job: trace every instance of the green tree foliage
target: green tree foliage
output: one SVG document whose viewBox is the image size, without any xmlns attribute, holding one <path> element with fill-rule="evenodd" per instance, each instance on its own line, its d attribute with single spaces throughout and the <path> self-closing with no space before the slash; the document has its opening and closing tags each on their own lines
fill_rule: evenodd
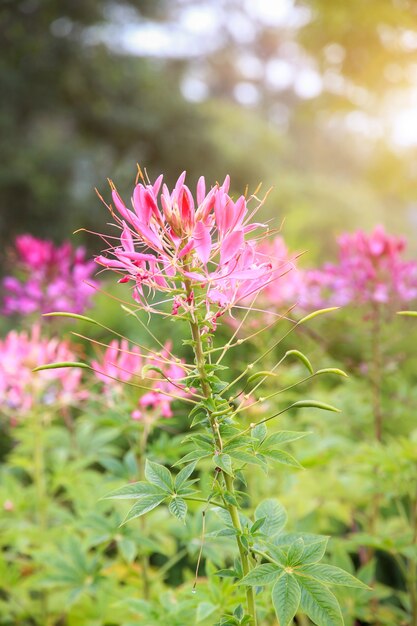
<svg viewBox="0 0 417 626">
<path fill-rule="evenodd" d="M 94 226 L 95 216 L 102 215 L 101 207 L 94 194 L 94 186 L 108 176 L 131 182 L 136 174 L 135 164 L 137 160 L 154 172 L 167 171 L 177 175 L 181 168 L 190 167 L 197 161 L 210 158 L 210 150 L 201 131 L 201 116 L 179 95 L 177 75 L 180 67 L 171 66 L 168 72 L 164 64 L 122 54 L 114 54 L 102 43 L 93 43 L 91 28 L 102 28 L 110 18 L 109 10 L 118 3 L 92 0 L 80 2 L 49 0 L 23 0 L 19 2 L 6 2 L 0 14 L 0 31 L 3 44 L 0 65 L 0 86 L 3 96 L 0 107 L 0 151 L 2 166 L 0 177 L 0 230 L 2 241 L 9 241 L 10 235 L 25 229 L 44 236 L 68 236 L 73 228 Z M 161 7 L 161 3 L 131 2 L 138 19 Z"/>
</svg>

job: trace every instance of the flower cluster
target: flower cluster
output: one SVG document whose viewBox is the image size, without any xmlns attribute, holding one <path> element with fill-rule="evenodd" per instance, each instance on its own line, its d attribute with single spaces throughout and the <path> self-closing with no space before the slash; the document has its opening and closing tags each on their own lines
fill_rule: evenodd
<svg viewBox="0 0 417 626">
<path fill-rule="evenodd" d="M 166 419 L 173 416 L 171 405 L 174 400 L 189 395 L 182 381 L 186 373 L 180 360 L 173 361 L 171 354 L 171 343 L 167 342 L 161 352 L 150 357 L 143 357 L 138 346 L 130 346 L 126 339 L 120 341 L 112 340 L 100 360 L 93 361 L 92 366 L 97 378 L 103 383 L 105 392 L 117 394 L 123 383 L 130 382 L 141 386 L 146 384 L 148 388 L 138 401 L 138 406 L 132 413 L 133 419 L 143 419 L 146 410 L 155 412 Z M 146 367 L 146 381 L 143 380 L 144 367 Z"/>
<path fill-rule="evenodd" d="M 253 297 L 274 278 L 274 271 L 270 260 L 258 250 L 258 243 L 265 235 L 266 225 L 250 222 L 254 212 L 248 215 L 246 197 L 240 196 L 235 202 L 229 194 L 229 176 L 222 185 L 213 186 L 207 193 L 204 177 L 199 178 L 196 193 L 196 203 L 187 185 L 185 185 L 185 171 L 179 178 L 172 192 L 163 184 L 161 175 L 153 185 L 138 183 L 134 189 L 132 200 L 132 211 L 126 207 L 116 189 L 112 185 L 112 197 L 117 214 L 110 208 L 114 217 L 121 229 L 120 245 L 110 247 L 107 254 L 96 257 L 98 263 L 121 274 L 120 282 L 132 283 L 134 299 L 148 307 L 147 298 L 151 292 L 165 292 L 172 301 L 172 313 L 205 308 L 205 318 L 209 327 L 214 327 L 217 317 L 245 298 Z M 256 230 L 258 234 L 248 238 Z"/>
<path fill-rule="evenodd" d="M 405 247 L 405 239 L 387 234 L 382 226 L 377 226 L 369 236 L 361 231 L 351 234 L 343 234 L 339 239 L 339 261 L 337 265 L 326 264 L 323 268 L 306 272 L 302 300 L 304 306 L 314 307 L 329 306 L 341 306 L 351 303 L 361 304 L 370 303 L 380 304 L 408 302 L 417 296 L 417 262 L 407 261 L 402 258 Z"/>
<path fill-rule="evenodd" d="M 90 304 L 96 283 L 91 278 L 94 271 L 94 262 L 85 260 L 85 250 L 81 247 L 74 249 L 68 241 L 60 246 L 55 246 L 51 241 L 38 239 L 28 234 L 16 237 L 15 247 L 17 256 L 16 265 L 20 276 L 7 276 L 3 281 L 4 298 L 3 312 L 6 316 L 15 314 L 26 315 L 34 313 L 45 313 L 58 310 L 67 312 L 82 313 Z"/>
<path fill-rule="evenodd" d="M 0 411 L 15 418 L 20 415 L 26 414 L 35 406 L 56 405 L 65 406 L 73 404 L 86 395 L 79 392 L 81 373 L 80 369 L 55 369 L 33 372 L 35 367 L 51 363 L 68 361 L 72 362 L 77 360 L 72 348 L 68 342 L 55 339 L 48 339 L 41 336 L 39 325 L 34 325 L 29 332 L 21 332 L 11 331 L 5 338 L 0 340 Z"/>
</svg>

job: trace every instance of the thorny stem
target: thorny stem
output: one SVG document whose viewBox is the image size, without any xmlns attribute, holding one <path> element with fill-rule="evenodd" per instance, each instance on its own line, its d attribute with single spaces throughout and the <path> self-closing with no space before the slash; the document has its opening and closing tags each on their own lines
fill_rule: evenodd
<svg viewBox="0 0 417 626">
<path fill-rule="evenodd" d="M 212 391 L 209 383 L 205 366 L 205 358 L 202 343 L 200 329 L 197 322 L 191 320 L 190 324 L 194 345 L 195 359 L 203 394 L 208 400 L 212 395 Z M 240 536 L 242 530 L 238 510 L 236 506 L 225 502 L 228 511 L 237 534 L 236 537 L 243 573 L 245 575 L 249 573 L 250 567 L 248 555 L 241 541 Z M 246 589 L 247 609 L 249 614 L 252 618 L 252 626 L 257 626 L 254 590 L 251 586 Z M 220 453 L 223 446 L 218 423 L 216 419 L 209 413 L 210 425 L 213 433 L 216 445 L 216 452 Z M 223 472 L 226 488 L 233 497 L 234 489 L 232 477 Z"/>
</svg>

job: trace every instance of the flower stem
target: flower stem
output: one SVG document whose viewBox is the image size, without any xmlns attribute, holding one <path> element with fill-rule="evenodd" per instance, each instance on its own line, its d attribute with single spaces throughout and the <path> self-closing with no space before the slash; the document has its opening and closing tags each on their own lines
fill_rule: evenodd
<svg viewBox="0 0 417 626">
<path fill-rule="evenodd" d="M 197 322 L 190 322 L 191 331 L 194 343 L 195 360 L 199 376 L 202 391 L 204 396 L 208 399 L 212 397 L 212 391 L 209 383 L 205 366 L 205 358 L 202 343 L 200 329 Z M 236 531 L 236 539 L 239 552 L 243 575 L 249 574 L 250 566 L 248 555 L 241 541 L 240 536 L 242 529 L 238 510 L 236 506 L 225 501 L 226 506 L 231 518 L 234 527 Z M 247 610 L 252 619 L 251 626 L 256 626 L 257 622 L 256 617 L 256 611 L 254 591 L 252 587 L 247 587 L 246 593 L 247 605 Z M 209 419 L 216 446 L 217 452 L 220 453 L 222 449 L 222 442 L 219 427 L 216 419 L 209 413 Z M 233 480 L 231 476 L 223 472 L 226 488 L 229 493 L 233 496 L 234 492 Z"/>
<path fill-rule="evenodd" d="M 383 418 L 381 401 L 382 379 L 382 365 L 381 342 L 381 316 L 380 307 L 376 304 L 373 309 L 373 320 L 371 336 L 372 346 L 372 367 L 371 380 L 373 395 L 373 404 L 374 426 L 375 439 L 380 443 L 382 439 L 383 429 Z"/>
<path fill-rule="evenodd" d="M 237 533 L 236 537 L 241 563 L 243 575 L 247 575 L 250 570 L 250 565 L 248 555 L 241 541 L 240 536 L 242 529 L 240 521 L 238 509 L 233 505 L 228 505 L 228 510 L 232 520 L 233 525 Z M 246 586 L 246 595 L 248 612 L 251 616 L 253 621 L 253 626 L 256 626 L 256 611 L 254 589 L 250 586 Z M 224 476 L 226 487 L 230 494 L 234 495 L 233 478 L 225 473 Z"/>
<path fill-rule="evenodd" d="M 145 473 L 145 458 L 147 445 L 149 434 L 149 425 L 145 419 L 140 437 L 139 446 L 138 464 L 139 474 L 139 480 L 143 480 Z M 142 554 L 140 557 L 143 591 L 143 596 L 145 600 L 149 600 L 150 596 L 150 584 L 148 570 L 149 572 L 149 560 L 147 554 Z M 147 531 L 146 524 L 146 520 L 143 515 L 140 519 L 141 529 L 142 535 L 145 536 Z"/>
<path fill-rule="evenodd" d="M 45 470 L 44 427 L 42 416 L 39 414 L 34 414 L 34 426 L 33 471 L 33 479 L 36 495 L 37 504 L 36 511 L 36 517 L 40 535 L 42 541 L 44 540 L 48 525 L 47 516 L 47 492 Z M 40 608 L 42 623 L 46 626 L 50 625 L 49 615 L 47 591 L 43 590 L 39 594 L 40 602 Z"/>
</svg>

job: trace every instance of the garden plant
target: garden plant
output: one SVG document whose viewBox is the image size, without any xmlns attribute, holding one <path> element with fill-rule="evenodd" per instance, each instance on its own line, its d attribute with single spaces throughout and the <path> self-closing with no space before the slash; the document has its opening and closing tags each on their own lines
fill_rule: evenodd
<svg viewBox="0 0 417 626">
<path fill-rule="evenodd" d="M 0 566 L 0 624 L 121 626 L 174 624 L 229 625 L 417 625 L 416 567 L 417 563 L 416 433 L 412 415 L 414 397 L 397 372 L 400 365 L 408 382 L 411 355 L 392 330 L 413 322 L 395 314 L 417 295 L 417 263 L 403 260 L 404 242 L 377 228 L 370 236 L 360 232 L 340 239 L 340 263 L 309 270 L 298 269 L 298 254 L 289 255 L 276 226 L 263 223 L 261 192 L 235 197 L 229 191 L 229 178 L 208 188 L 202 176 L 193 196 L 182 174 L 171 192 L 160 177 L 152 184 L 139 170 L 130 208 L 111 184 L 110 231 L 100 236 L 106 247 L 96 258 L 97 275 L 82 251 L 25 236 L 16 241 L 16 271 L 4 281 L 4 314 L 20 313 L 22 330 L 9 332 L 0 342 L 0 400 L 3 434 L 0 497 L 3 506 Z"/>
</svg>

